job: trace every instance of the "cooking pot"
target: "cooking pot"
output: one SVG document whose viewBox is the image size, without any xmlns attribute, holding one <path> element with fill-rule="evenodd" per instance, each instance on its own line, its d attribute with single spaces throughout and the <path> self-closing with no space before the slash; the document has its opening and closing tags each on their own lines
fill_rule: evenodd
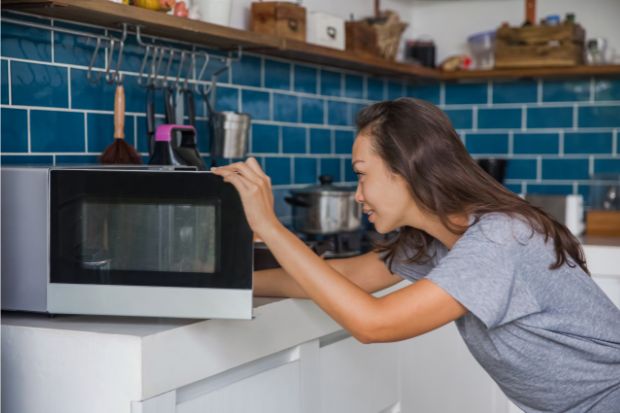
<svg viewBox="0 0 620 413">
<path fill-rule="evenodd" d="M 357 230 L 361 228 L 362 206 L 355 201 L 355 188 L 332 185 L 332 176 L 326 175 L 319 176 L 320 184 L 300 189 L 291 190 L 291 196 L 284 200 L 293 206 L 293 226 L 295 230 L 307 234 L 324 235 Z"/>
</svg>

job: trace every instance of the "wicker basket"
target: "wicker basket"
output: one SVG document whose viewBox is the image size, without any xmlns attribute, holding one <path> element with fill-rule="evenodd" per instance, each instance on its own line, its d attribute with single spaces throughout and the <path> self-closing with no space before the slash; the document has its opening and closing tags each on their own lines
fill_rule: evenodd
<svg viewBox="0 0 620 413">
<path fill-rule="evenodd" d="M 372 24 L 377 34 L 377 44 L 381 56 L 388 60 L 395 60 L 402 34 L 409 24 L 400 21 L 398 14 L 387 10 L 382 12 L 380 17 L 375 19 L 375 20 Z"/>
</svg>

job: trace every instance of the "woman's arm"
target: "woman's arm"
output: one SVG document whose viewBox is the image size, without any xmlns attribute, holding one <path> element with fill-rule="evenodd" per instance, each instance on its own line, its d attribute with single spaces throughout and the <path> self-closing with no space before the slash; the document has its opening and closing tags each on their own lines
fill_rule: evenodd
<svg viewBox="0 0 620 413">
<path fill-rule="evenodd" d="M 327 260 L 324 262 L 365 291 L 371 293 L 391 286 L 402 280 L 400 277 L 391 274 L 377 253 L 371 252 L 359 256 L 348 258 Z M 254 295 L 259 296 L 284 297 L 307 298 L 309 297 L 292 276 L 282 268 L 268 269 L 254 272 Z"/>
<path fill-rule="evenodd" d="M 293 277 L 302 290 L 336 321 L 360 341 L 364 343 L 394 341 L 416 336 L 439 327 L 464 315 L 467 309 L 439 287 L 427 280 L 422 280 L 400 290 L 380 298 L 376 298 L 332 267 L 307 247 L 304 243 L 280 223 L 273 210 L 273 194 L 270 180 L 253 157 L 246 161 L 211 170 L 235 186 L 241 198 L 248 223 L 269 248 L 284 270 Z"/>
</svg>

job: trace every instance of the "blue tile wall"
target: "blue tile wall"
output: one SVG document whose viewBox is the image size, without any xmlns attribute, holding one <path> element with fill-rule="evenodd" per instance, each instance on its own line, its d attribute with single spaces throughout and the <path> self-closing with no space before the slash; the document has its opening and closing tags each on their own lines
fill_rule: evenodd
<svg viewBox="0 0 620 413">
<path fill-rule="evenodd" d="M 495 157 L 508 159 L 505 185 L 512 190 L 536 193 L 587 193 L 599 174 L 620 174 L 619 140 L 620 120 L 620 80 L 614 78 L 542 79 L 440 83 L 421 80 L 404 83 L 400 80 L 313 64 L 247 53 L 219 76 L 215 109 L 249 112 L 252 117 L 250 153 L 256 156 L 272 179 L 278 214 L 285 220 L 290 218 L 290 208 L 282 199 L 292 187 L 317 183 L 319 173 L 332 175 L 336 182 L 353 184 L 356 178 L 351 169 L 351 151 L 355 135 L 355 116 L 364 107 L 377 101 L 408 96 L 430 101 L 445 111 L 474 158 Z M 7 12 L 2 12 L 20 23 L 1 22 L 1 127 L 0 161 L 7 164 L 76 163 L 97 162 L 99 154 L 113 141 L 113 103 L 115 87 L 96 77 L 87 79 L 87 69 L 96 45 L 92 38 L 50 30 L 53 21 Z M 143 52 L 133 35 L 127 41 L 124 60 L 126 104 L 126 140 L 137 146 L 144 159 L 148 158 L 145 125 L 145 89 L 137 83 Z M 204 158 L 209 160 L 209 130 L 204 97 L 196 95 L 198 146 Z M 54 21 L 55 25 L 83 32 L 102 33 L 104 28 Z M 163 94 L 158 89 L 155 98 L 158 125 L 164 122 Z M 222 67 L 222 63 L 212 60 L 200 85 L 207 87 L 210 74 Z M 95 59 L 95 68 L 104 68 L 104 53 L 101 49 Z M 170 73 L 176 73 L 181 61 L 177 56 L 172 62 Z M 30 20 L 46 25 L 47 29 L 28 27 Z M 145 36 L 147 42 L 166 42 Z M 186 50 L 192 46 L 171 44 Z"/>
</svg>

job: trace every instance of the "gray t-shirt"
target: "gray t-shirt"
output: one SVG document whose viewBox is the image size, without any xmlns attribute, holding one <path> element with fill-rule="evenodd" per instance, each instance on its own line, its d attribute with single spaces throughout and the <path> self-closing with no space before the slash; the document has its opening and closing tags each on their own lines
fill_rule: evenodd
<svg viewBox="0 0 620 413">
<path fill-rule="evenodd" d="M 472 354 L 512 401 L 526 412 L 583 412 L 620 413 L 620 311 L 593 281 L 577 266 L 572 268 L 565 264 L 560 269 L 550 270 L 549 265 L 556 261 L 552 238 L 546 244 L 543 235 L 532 232 L 530 226 L 522 220 L 503 214 L 495 213 L 485 215 L 465 232 L 449 252 L 438 240 L 431 245 L 436 254 L 431 262 L 424 265 L 404 263 L 402 251 L 395 257 L 392 267 L 393 272 L 412 281 L 425 278 L 436 284 L 467 308 L 469 312 L 455 322 L 460 333 Z"/>
</svg>

